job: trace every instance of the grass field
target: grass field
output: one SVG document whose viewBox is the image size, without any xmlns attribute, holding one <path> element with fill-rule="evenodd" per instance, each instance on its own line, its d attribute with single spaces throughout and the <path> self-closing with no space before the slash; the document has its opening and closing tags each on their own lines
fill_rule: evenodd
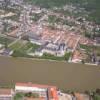
<svg viewBox="0 0 100 100">
<path fill-rule="evenodd" d="M 42 57 L 39 58 L 44 59 L 54 60 L 61 61 L 68 61 L 71 55 L 71 53 L 66 53 L 64 56 L 60 57 L 55 56 L 50 54 L 44 53 Z"/>
<path fill-rule="evenodd" d="M 0 44 L 7 44 L 5 43 L 9 44 L 14 41 L 5 37 L 1 37 L 0 35 Z"/>
<path fill-rule="evenodd" d="M 23 41 L 19 41 L 9 47 L 10 49 L 14 50 L 14 52 L 12 56 L 15 57 L 32 57 L 26 54 L 31 51 L 34 52 L 39 46 L 35 44 L 29 43 L 31 42 Z"/>
</svg>

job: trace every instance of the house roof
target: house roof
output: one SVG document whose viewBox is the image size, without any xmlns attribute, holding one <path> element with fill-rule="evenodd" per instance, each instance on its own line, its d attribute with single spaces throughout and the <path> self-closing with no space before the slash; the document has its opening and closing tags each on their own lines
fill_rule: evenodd
<svg viewBox="0 0 100 100">
<path fill-rule="evenodd" d="M 36 84 L 32 84 L 31 82 L 27 83 L 16 83 L 15 87 L 16 86 L 21 86 L 28 87 L 32 87 L 45 88 L 53 88 L 57 89 L 57 87 L 55 86 L 43 85 Z"/>
<path fill-rule="evenodd" d="M 4 89 L 0 88 L 0 95 L 11 95 L 12 93 L 12 89 Z"/>
</svg>

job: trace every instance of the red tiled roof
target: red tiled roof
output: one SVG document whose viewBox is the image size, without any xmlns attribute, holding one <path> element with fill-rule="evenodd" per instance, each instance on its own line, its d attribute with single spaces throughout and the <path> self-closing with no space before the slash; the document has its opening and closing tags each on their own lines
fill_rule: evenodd
<svg viewBox="0 0 100 100">
<path fill-rule="evenodd" d="M 15 87 L 16 86 L 24 86 L 29 87 L 33 87 L 46 88 L 58 88 L 55 86 L 43 85 L 36 84 L 32 84 L 31 82 L 27 83 L 16 83 Z"/>
<path fill-rule="evenodd" d="M 11 95 L 12 93 L 12 89 L 0 89 L 0 95 Z"/>
</svg>

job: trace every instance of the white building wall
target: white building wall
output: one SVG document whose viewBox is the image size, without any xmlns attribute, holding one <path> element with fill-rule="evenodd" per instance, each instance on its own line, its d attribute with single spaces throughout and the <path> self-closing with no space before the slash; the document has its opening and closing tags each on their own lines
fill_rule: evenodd
<svg viewBox="0 0 100 100">
<path fill-rule="evenodd" d="M 52 54 L 50 55 L 55 55 L 56 57 L 56 51 L 49 50 L 47 49 L 43 49 L 42 52 L 45 53 Z"/>
<path fill-rule="evenodd" d="M 34 92 L 37 91 L 35 92 L 39 91 L 42 92 L 43 90 L 43 92 L 47 90 L 45 89 L 34 87 L 29 87 L 19 86 L 15 86 L 15 91 L 20 91 L 25 92 L 23 91 L 28 92 Z"/>
</svg>

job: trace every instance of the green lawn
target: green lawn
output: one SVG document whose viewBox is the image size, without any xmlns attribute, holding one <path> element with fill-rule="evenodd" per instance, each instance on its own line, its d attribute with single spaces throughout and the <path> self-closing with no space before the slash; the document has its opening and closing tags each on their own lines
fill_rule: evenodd
<svg viewBox="0 0 100 100">
<path fill-rule="evenodd" d="M 18 93 L 14 96 L 14 100 L 23 100 L 24 94 L 22 93 Z"/>
<path fill-rule="evenodd" d="M 46 53 L 40 58 L 44 59 L 57 60 L 61 61 L 65 59 L 62 57 L 57 57 L 53 55 L 47 54 Z"/>
<path fill-rule="evenodd" d="M 88 52 L 90 52 L 92 48 L 92 46 L 88 46 L 86 45 L 80 44 L 80 48 L 84 49 Z"/>
<path fill-rule="evenodd" d="M 31 48 L 32 53 L 33 52 L 40 47 L 39 45 L 28 42 L 23 48 L 25 50 L 29 50 Z"/>
<path fill-rule="evenodd" d="M 16 93 L 15 97 L 14 95 L 14 100 L 23 100 L 23 98 L 28 97 L 29 98 L 33 98 L 31 97 L 35 98 L 39 98 L 39 95 L 36 93 L 27 92 L 29 93 L 24 93 L 18 92 L 20 93 Z M 25 100 L 26 100 L 26 99 L 25 98 Z"/>
<path fill-rule="evenodd" d="M 31 52 L 30 51 L 34 52 L 39 46 L 40 45 L 33 44 L 29 42 L 24 43 L 20 41 L 19 41 L 8 48 L 10 48 L 10 49 L 14 50 L 14 53 L 11 55 L 14 57 L 33 57 L 28 55 L 27 56 L 27 52 Z"/>
<path fill-rule="evenodd" d="M 10 49 L 15 50 L 19 50 L 23 45 L 23 43 L 22 43 L 18 41 L 19 42 L 17 42 L 9 47 Z"/>
<path fill-rule="evenodd" d="M 62 61 L 66 61 L 64 60 L 68 61 L 71 55 L 71 53 L 66 53 L 63 57 L 59 57 L 49 54 L 46 53 L 40 58 L 45 59 L 55 60 Z"/>
<path fill-rule="evenodd" d="M 100 95 L 96 95 L 98 94 L 95 95 L 93 100 L 100 100 Z"/>
<path fill-rule="evenodd" d="M 88 52 L 90 52 L 94 50 L 96 51 L 97 55 L 99 55 L 100 57 L 100 47 L 98 46 L 89 46 L 80 44 L 80 48 L 84 49 Z"/>
</svg>

